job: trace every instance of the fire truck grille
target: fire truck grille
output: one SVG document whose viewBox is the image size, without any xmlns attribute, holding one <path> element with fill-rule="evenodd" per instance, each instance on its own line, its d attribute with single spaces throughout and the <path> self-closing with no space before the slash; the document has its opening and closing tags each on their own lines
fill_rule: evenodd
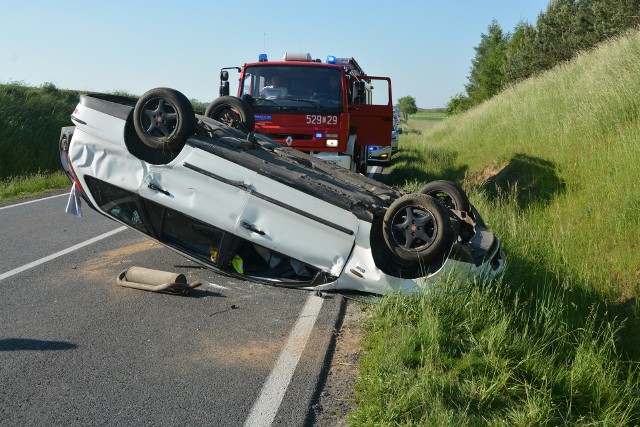
<svg viewBox="0 0 640 427">
<path fill-rule="evenodd" d="M 269 133 L 268 136 L 274 139 L 280 139 L 284 140 L 290 137 L 294 140 L 311 140 L 313 139 L 313 135 L 307 134 L 297 134 L 277 133 Z"/>
</svg>

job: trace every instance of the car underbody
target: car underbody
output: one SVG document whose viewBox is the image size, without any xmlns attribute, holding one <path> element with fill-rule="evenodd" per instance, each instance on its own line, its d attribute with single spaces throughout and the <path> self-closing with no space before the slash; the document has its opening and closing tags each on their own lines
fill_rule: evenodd
<svg viewBox="0 0 640 427">
<path fill-rule="evenodd" d="M 460 188 L 441 182 L 421 194 L 414 194 L 382 183 L 278 143 L 263 135 L 225 124 L 214 118 L 178 110 L 175 117 L 193 119 L 193 126 L 181 136 L 176 134 L 180 123 L 165 127 L 165 117 L 174 118 L 174 111 L 159 111 L 166 105 L 181 104 L 182 98 L 166 90 L 151 93 L 161 100 L 152 105 L 144 96 L 139 100 L 119 96 L 94 94 L 82 95 L 72 118 L 77 126 L 63 128 L 60 145 L 62 164 L 84 200 L 97 211 L 154 239 L 184 256 L 220 273 L 256 282 L 321 290 L 345 289 L 375 293 L 425 291 L 436 281 L 453 276 L 468 278 L 492 278 L 503 270 L 503 260 L 498 239 L 487 229 L 477 211 L 467 202 L 458 207 L 450 200 L 462 198 Z"/>
</svg>

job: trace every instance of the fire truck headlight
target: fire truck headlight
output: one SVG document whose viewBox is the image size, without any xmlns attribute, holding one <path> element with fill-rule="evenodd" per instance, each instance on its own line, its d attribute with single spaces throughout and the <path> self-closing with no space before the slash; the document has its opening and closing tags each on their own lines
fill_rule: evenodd
<svg viewBox="0 0 640 427">
<path fill-rule="evenodd" d="M 328 147 L 333 148 L 338 147 L 338 140 L 336 139 L 327 139 L 326 142 L 326 147 Z"/>
</svg>

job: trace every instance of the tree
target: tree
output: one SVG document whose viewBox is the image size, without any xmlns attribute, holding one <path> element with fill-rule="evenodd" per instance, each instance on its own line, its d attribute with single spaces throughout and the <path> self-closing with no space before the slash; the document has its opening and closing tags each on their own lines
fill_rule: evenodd
<svg viewBox="0 0 640 427">
<path fill-rule="evenodd" d="M 408 121 L 408 115 L 417 113 L 417 107 L 415 98 L 410 96 L 406 96 L 398 99 L 398 107 L 402 116 L 404 121 Z"/>
<path fill-rule="evenodd" d="M 450 100 L 447 109 L 451 114 L 464 111 L 494 96 L 508 84 L 515 83 L 554 67 L 560 63 L 570 60 L 580 51 L 591 48 L 603 41 L 640 25 L 640 0 L 550 0 L 546 10 L 540 13 L 535 26 L 523 21 L 518 23 L 512 35 L 503 33 L 495 18 L 489 26 L 487 34 L 481 34 L 481 41 L 475 49 L 476 53 L 472 63 L 465 94 L 458 94 Z"/>
<path fill-rule="evenodd" d="M 637 26 L 640 20 L 640 1 L 636 0 L 579 0 L 577 5 L 578 13 L 578 29 L 579 33 L 585 40 L 584 44 L 589 47 L 609 38 L 617 35 L 632 27 Z"/>
<path fill-rule="evenodd" d="M 446 110 L 447 114 L 452 115 L 456 114 L 461 113 L 467 110 L 472 106 L 470 98 L 466 94 L 459 93 L 450 99 L 449 103 L 447 105 Z"/>
<path fill-rule="evenodd" d="M 580 19 L 578 3 L 574 0 L 551 0 L 545 12 L 539 15 L 537 26 L 537 46 L 540 56 L 540 65 L 543 70 L 549 69 L 553 67 L 557 64 L 569 60 L 574 56 L 576 52 L 586 47 L 583 43 L 583 39 L 579 36 L 578 25 Z"/>
<path fill-rule="evenodd" d="M 506 83 L 515 83 L 530 77 L 539 71 L 538 58 L 536 47 L 536 28 L 526 21 L 520 21 L 517 25 L 511 37 L 506 49 L 506 59 L 504 69 L 504 75 Z"/>
<path fill-rule="evenodd" d="M 473 60 L 469 78 L 469 82 L 466 86 L 467 94 L 473 104 L 477 104 L 490 98 L 496 94 L 503 88 L 505 83 L 504 66 L 506 59 L 506 51 L 509 40 L 509 35 L 503 33 L 501 28 L 494 18 L 488 28 L 488 34 L 481 34 L 481 40 L 478 46 L 475 47 L 476 54 Z"/>
</svg>

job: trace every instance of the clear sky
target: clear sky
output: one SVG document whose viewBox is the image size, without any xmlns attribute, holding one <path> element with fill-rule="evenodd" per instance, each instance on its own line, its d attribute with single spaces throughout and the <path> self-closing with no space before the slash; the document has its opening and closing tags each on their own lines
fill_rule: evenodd
<svg viewBox="0 0 640 427">
<path fill-rule="evenodd" d="M 368 75 L 392 77 L 394 103 L 399 97 L 413 96 L 420 108 L 445 107 L 452 96 L 464 91 L 475 47 L 494 18 L 505 32 L 511 32 L 521 19 L 535 24 L 538 14 L 546 9 L 550 0 L 366 1 L 306 0 L 257 1 L 129 0 L 86 1 L 72 0 L 0 0 L 0 83 L 17 81 L 36 86 L 49 82 L 66 89 L 109 92 L 121 90 L 138 96 L 154 87 L 170 87 L 180 90 L 189 98 L 208 102 L 218 97 L 219 69 L 257 61 L 259 53 L 266 52 L 271 60 L 279 60 L 285 52 L 308 52 L 324 61 L 328 55 L 355 58 Z"/>
</svg>

